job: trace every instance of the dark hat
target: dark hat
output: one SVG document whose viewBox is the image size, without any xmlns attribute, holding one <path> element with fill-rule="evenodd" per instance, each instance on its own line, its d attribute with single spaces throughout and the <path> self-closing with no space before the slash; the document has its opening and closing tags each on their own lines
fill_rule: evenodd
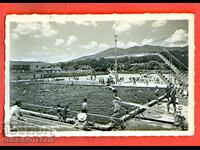
<svg viewBox="0 0 200 150">
<path fill-rule="evenodd" d="M 23 103 L 19 100 L 17 102 L 16 100 L 15 106 L 16 104 L 19 108 L 22 104 Z"/>
<path fill-rule="evenodd" d="M 178 110 L 182 110 L 183 109 L 183 105 L 179 105 Z"/>
<path fill-rule="evenodd" d="M 87 98 L 84 98 L 83 101 L 86 102 L 87 102 Z"/>
</svg>

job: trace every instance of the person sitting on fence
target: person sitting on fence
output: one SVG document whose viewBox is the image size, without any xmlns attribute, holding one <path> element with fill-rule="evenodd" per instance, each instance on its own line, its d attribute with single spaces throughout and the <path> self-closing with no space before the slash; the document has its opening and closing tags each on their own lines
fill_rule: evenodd
<svg viewBox="0 0 200 150">
<path fill-rule="evenodd" d="M 134 107 L 133 108 L 135 112 L 134 114 L 137 114 L 135 116 L 135 120 L 138 119 L 140 120 L 142 118 L 140 117 L 141 115 L 145 118 L 143 113 L 140 113 L 140 107 L 138 106 L 136 106 Z M 148 111 L 149 111 L 149 110 L 148 109 Z"/>
<path fill-rule="evenodd" d="M 116 98 L 118 94 L 118 90 L 112 86 L 107 87 L 111 90 L 112 90 L 113 93 Z"/>
<path fill-rule="evenodd" d="M 68 112 L 71 110 L 68 108 L 68 105 L 66 105 L 63 112 L 62 117 L 64 118 L 62 118 L 65 123 L 68 116 Z"/>
<path fill-rule="evenodd" d="M 5 124 L 5 129 L 8 129 L 7 126 L 10 126 L 11 129 L 17 128 L 18 124 L 17 120 L 26 121 L 20 117 L 23 115 L 23 114 L 21 110 L 22 102 L 20 101 L 16 101 L 14 105 L 11 107 L 10 107 L 9 111 L 9 115 L 10 116 L 6 117 Z M 15 120 L 12 120 L 13 119 Z"/>
<path fill-rule="evenodd" d="M 54 114 L 54 110 L 53 106 L 50 106 L 49 113 L 50 114 Z"/>
<path fill-rule="evenodd" d="M 121 109 L 126 111 L 126 109 L 125 109 L 120 105 L 118 100 L 116 99 L 114 99 L 113 102 L 114 107 L 113 107 L 109 110 L 113 110 L 114 112 L 112 116 L 110 117 L 119 117 L 120 115 Z"/>
<path fill-rule="evenodd" d="M 120 97 L 116 96 L 113 98 L 118 101 L 116 102 L 121 102 L 122 100 Z"/>
<path fill-rule="evenodd" d="M 89 128 L 87 119 L 88 115 L 85 113 L 78 113 L 76 117 L 74 117 L 74 123 L 73 127 L 78 129 L 82 129 L 88 131 L 92 130 Z"/>
<path fill-rule="evenodd" d="M 58 121 L 62 122 L 62 109 L 59 103 L 57 106 L 57 111 Z"/>
<path fill-rule="evenodd" d="M 127 114 L 128 111 L 119 104 L 119 100 L 115 98 L 113 101 L 114 108 L 113 106 L 110 110 L 113 110 L 114 112 L 112 116 L 111 115 L 111 119 L 112 123 L 117 124 L 119 124 L 119 119 L 120 120 L 121 128 L 124 129 L 125 128 L 124 124 L 124 120 L 123 120 L 120 118 L 119 118 L 121 114 L 120 115 L 121 110 L 124 110 Z M 116 121 L 117 119 L 118 121 Z"/>
<path fill-rule="evenodd" d="M 176 97 L 177 99 L 176 94 L 176 89 L 175 85 L 174 85 L 171 91 L 170 96 L 170 101 L 167 102 L 167 110 L 169 114 L 170 104 L 173 104 L 174 110 L 174 115 L 176 112 Z"/>
</svg>

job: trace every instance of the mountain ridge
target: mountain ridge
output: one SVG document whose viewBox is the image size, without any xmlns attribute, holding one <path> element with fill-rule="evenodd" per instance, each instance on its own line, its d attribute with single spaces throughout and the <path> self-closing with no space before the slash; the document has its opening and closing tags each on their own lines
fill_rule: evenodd
<svg viewBox="0 0 200 150">
<path fill-rule="evenodd" d="M 167 51 L 179 50 L 181 51 L 188 50 L 188 44 L 187 46 L 179 47 L 169 47 L 155 46 L 149 45 L 145 45 L 143 46 L 137 46 L 131 47 L 124 49 L 126 48 L 116 48 L 117 57 L 118 56 L 129 55 L 143 53 L 162 52 Z M 73 60 L 72 61 L 82 60 L 90 58 L 97 58 L 104 57 L 115 56 L 115 48 L 109 48 L 105 50 L 95 54 L 81 57 Z"/>
</svg>

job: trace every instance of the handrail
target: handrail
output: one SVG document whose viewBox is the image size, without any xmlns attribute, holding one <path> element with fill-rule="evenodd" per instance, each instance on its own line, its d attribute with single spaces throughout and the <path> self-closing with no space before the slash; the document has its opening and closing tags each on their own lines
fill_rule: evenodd
<svg viewBox="0 0 200 150">
<path fill-rule="evenodd" d="M 142 105 L 138 104 L 136 105 L 136 104 L 123 101 L 121 103 L 129 105 L 134 105 L 138 106 L 140 109 L 140 110 L 144 110 L 142 112 L 144 111 L 155 104 L 156 103 L 158 102 L 155 100 L 153 100 L 146 105 Z M 105 118 L 110 119 L 112 118 L 118 120 L 122 120 L 122 117 L 119 118 L 110 116 L 103 115 L 99 114 L 87 113 L 88 115 L 92 116 Z M 41 108 L 45 108 L 52 109 L 56 110 L 56 108 L 47 106 L 43 106 L 35 104 L 23 103 L 23 104 L 31 106 L 36 106 Z M 76 114 L 80 113 L 80 111 L 70 110 L 69 111 L 69 112 L 76 113 Z M 161 100 L 166 97 L 165 96 L 165 95 L 163 95 L 157 99 Z M 138 108 L 135 108 L 131 111 L 136 111 L 134 110 Z M 63 110 L 64 110 L 64 108 L 60 108 Z M 40 113 L 39 111 L 38 113 Z M 126 113 L 125 115 L 127 115 Z M 141 108 L 140 107 L 141 105 Z"/>
<path fill-rule="evenodd" d="M 56 108 L 52 107 L 39 105 L 35 104 L 23 103 L 23 104 L 31 106 L 35 106 L 43 108 L 53 109 L 56 110 Z M 110 119 L 111 117 L 112 116 L 101 115 L 99 114 L 87 113 L 88 115 L 93 116 L 105 118 Z M 77 113 L 77 114 L 81 112 L 82 111 L 69 110 L 69 112 L 76 113 Z M 112 117 L 113 118 L 118 120 L 122 120 L 120 118 Z M 64 108 L 60 108 L 63 110 L 64 110 Z"/>
<path fill-rule="evenodd" d="M 93 129 L 106 130 L 113 130 L 111 129 L 115 127 L 115 125 L 113 125 L 113 120 L 114 122 L 116 121 L 118 122 L 119 120 L 119 124 L 120 126 L 123 122 L 127 121 L 132 118 L 137 117 L 137 115 L 142 113 L 150 107 L 151 107 L 157 103 L 157 100 L 152 100 L 143 107 L 139 107 L 140 105 L 138 104 L 132 111 L 124 115 L 119 118 L 97 114 L 94 114 L 88 113 L 88 115 L 94 115 L 92 116 L 107 118 L 111 120 L 111 122 L 105 125 L 96 123 L 92 126 Z M 26 110 L 23 110 L 23 112 L 28 114 L 30 115 L 34 115 L 45 118 L 52 119 L 57 119 L 57 116 L 43 113 Z M 158 100 L 159 101 L 163 100 L 166 96 L 166 94 L 159 97 Z M 46 106 L 35 105 L 46 108 L 52 108 L 50 107 Z M 78 113 L 80 112 L 72 110 L 71 111 L 71 112 Z M 123 101 L 122 101 L 122 103 L 127 103 Z M 34 105 L 36 104 L 28 104 L 30 105 Z M 138 110 L 137 106 L 140 108 Z M 126 104 L 130 104 L 132 103 L 128 103 Z M 134 103 L 131 104 L 134 105 Z M 54 107 L 53 109 L 55 109 Z"/>
</svg>

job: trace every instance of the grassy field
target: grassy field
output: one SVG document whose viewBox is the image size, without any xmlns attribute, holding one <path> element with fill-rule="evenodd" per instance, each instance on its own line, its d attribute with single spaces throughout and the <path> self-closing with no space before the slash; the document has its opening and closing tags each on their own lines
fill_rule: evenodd
<svg viewBox="0 0 200 150">
<path fill-rule="evenodd" d="M 88 101 L 88 112 L 90 113 L 110 116 L 114 113 L 109 109 L 114 106 L 112 105 L 113 97 L 113 92 L 105 86 L 90 86 L 76 85 L 52 84 L 47 84 L 39 82 L 25 83 L 27 82 L 18 82 L 10 84 L 10 100 L 12 105 L 15 100 L 22 100 L 23 103 L 35 104 L 45 106 L 52 106 L 55 108 L 58 103 L 63 107 L 67 104 L 71 110 L 77 111 L 81 111 L 81 105 L 83 98 L 87 97 Z M 149 100 L 155 99 L 156 98 L 154 93 L 155 89 L 153 88 L 145 88 L 123 87 L 117 87 L 119 97 L 124 101 L 132 102 L 141 104 L 145 104 Z M 51 113 L 56 114 L 56 112 L 52 112 L 48 109 L 42 109 L 38 107 L 30 106 L 24 104 L 23 107 L 25 109 L 47 113 Z M 98 117 L 92 117 L 88 118 L 92 121 L 107 123 L 110 121 L 104 118 Z M 164 89 L 161 89 L 160 95 L 164 94 Z M 125 109 L 131 110 L 131 107 L 123 106 L 127 108 Z M 70 117 L 73 117 L 74 113 L 70 113 Z"/>
</svg>

